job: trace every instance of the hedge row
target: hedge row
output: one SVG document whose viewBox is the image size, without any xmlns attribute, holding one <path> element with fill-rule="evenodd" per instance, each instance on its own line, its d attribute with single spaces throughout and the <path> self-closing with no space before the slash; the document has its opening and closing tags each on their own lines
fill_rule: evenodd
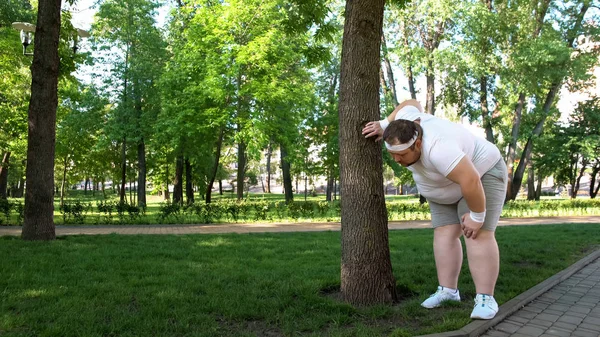
<svg viewBox="0 0 600 337">
<path fill-rule="evenodd" d="M 60 209 L 62 223 L 69 224 L 117 224 L 162 223 L 205 223 L 260 221 L 340 221 L 340 201 L 329 202 L 323 201 L 295 201 L 287 204 L 283 201 L 246 201 L 238 202 L 231 200 L 220 201 L 209 204 L 199 203 L 184 205 L 169 203 L 160 203 L 157 211 L 151 212 L 134 205 L 112 201 L 100 201 L 95 205 L 75 200 L 64 204 Z M 504 206 L 502 217 L 570 216 L 575 215 L 600 215 L 600 199 L 577 199 L 573 200 L 511 201 Z M 388 219 L 396 221 L 403 220 L 429 220 L 430 216 L 428 205 L 414 202 L 392 201 L 387 202 Z M 21 224 L 23 219 L 23 203 L 0 200 L 0 224 Z"/>
</svg>

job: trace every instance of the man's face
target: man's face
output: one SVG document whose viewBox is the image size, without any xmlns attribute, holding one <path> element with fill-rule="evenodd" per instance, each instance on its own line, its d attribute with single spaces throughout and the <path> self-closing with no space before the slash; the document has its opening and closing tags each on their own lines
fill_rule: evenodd
<svg viewBox="0 0 600 337">
<path fill-rule="evenodd" d="M 417 139 L 413 145 L 409 148 L 405 150 L 401 151 L 388 151 L 392 156 L 395 162 L 396 162 L 404 167 L 407 167 L 414 164 L 420 159 L 421 153 L 421 139 Z"/>
</svg>

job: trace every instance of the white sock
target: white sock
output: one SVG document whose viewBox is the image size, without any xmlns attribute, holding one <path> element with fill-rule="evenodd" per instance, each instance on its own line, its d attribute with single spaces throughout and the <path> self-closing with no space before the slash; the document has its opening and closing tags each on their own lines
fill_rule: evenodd
<svg viewBox="0 0 600 337">
<path fill-rule="evenodd" d="M 442 291 L 443 290 L 450 293 L 455 293 L 459 290 L 457 289 L 455 289 L 441 286 L 439 287 L 442 287 Z"/>
</svg>

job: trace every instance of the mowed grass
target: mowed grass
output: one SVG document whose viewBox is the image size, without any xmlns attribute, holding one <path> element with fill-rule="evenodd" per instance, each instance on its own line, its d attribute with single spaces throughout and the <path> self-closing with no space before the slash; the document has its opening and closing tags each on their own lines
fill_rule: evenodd
<svg viewBox="0 0 600 337">
<path fill-rule="evenodd" d="M 390 246 L 393 266 L 401 301 L 394 305 L 356 308 L 339 301 L 340 267 L 340 232 L 197 235 L 178 236 L 172 235 L 127 236 L 123 235 L 61 237 L 54 242 L 26 242 L 14 237 L 0 238 L 0 308 L 0 336 L 378 336 L 408 336 L 454 330 L 468 324 L 474 291 L 466 261 L 460 277 L 461 303 L 432 310 L 422 309 L 419 305 L 437 286 L 432 250 L 432 230 L 400 230 L 390 232 Z M 501 304 L 570 265 L 595 249 L 600 235 L 600 224 L 577 225 L 558 225 L 501 227 L 496 231 L 501 252 L 501 271 L 495 297 Z"/>
</svg>

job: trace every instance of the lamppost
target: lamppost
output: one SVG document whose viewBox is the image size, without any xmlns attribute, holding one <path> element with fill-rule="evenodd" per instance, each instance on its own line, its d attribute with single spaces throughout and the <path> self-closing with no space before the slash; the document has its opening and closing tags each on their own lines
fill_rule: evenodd
<svg viewBox="0 0 600 337">
<path fill-rule="evenodd" d="M 27 53 L 27 48 L 33 41 L 33 33 L 35 32 L 36 26 L 30 23 L 24 22 L 15 22 L 11 24 L 15 30 L 20 30 L 20 34 L 21 40 L 23 47 L 23 55 L 33 56 L 33 53 Z M 78 37 L 86 38 L 90 36 L 89 32 L 78 28 L 75 29 L 77 33 L 73 38 L 74 42 L 73 47 L 73 52 L 76 53 L 78 48 L 77 44 L 78 40 Z"/>
<path fill-rule="evenodd" d="M 27 47 L 32 43 L 33 39 L 33 32 L 35 32 L 36 26 L 32 24 L 23 22 L 15 22 L 11 25 L 17 30 L 20 30 L 20 34 L 21 40 L 23 47 L 23 55 L 33 56 L 33 53 L 27 53 Z"/>
</svg>

